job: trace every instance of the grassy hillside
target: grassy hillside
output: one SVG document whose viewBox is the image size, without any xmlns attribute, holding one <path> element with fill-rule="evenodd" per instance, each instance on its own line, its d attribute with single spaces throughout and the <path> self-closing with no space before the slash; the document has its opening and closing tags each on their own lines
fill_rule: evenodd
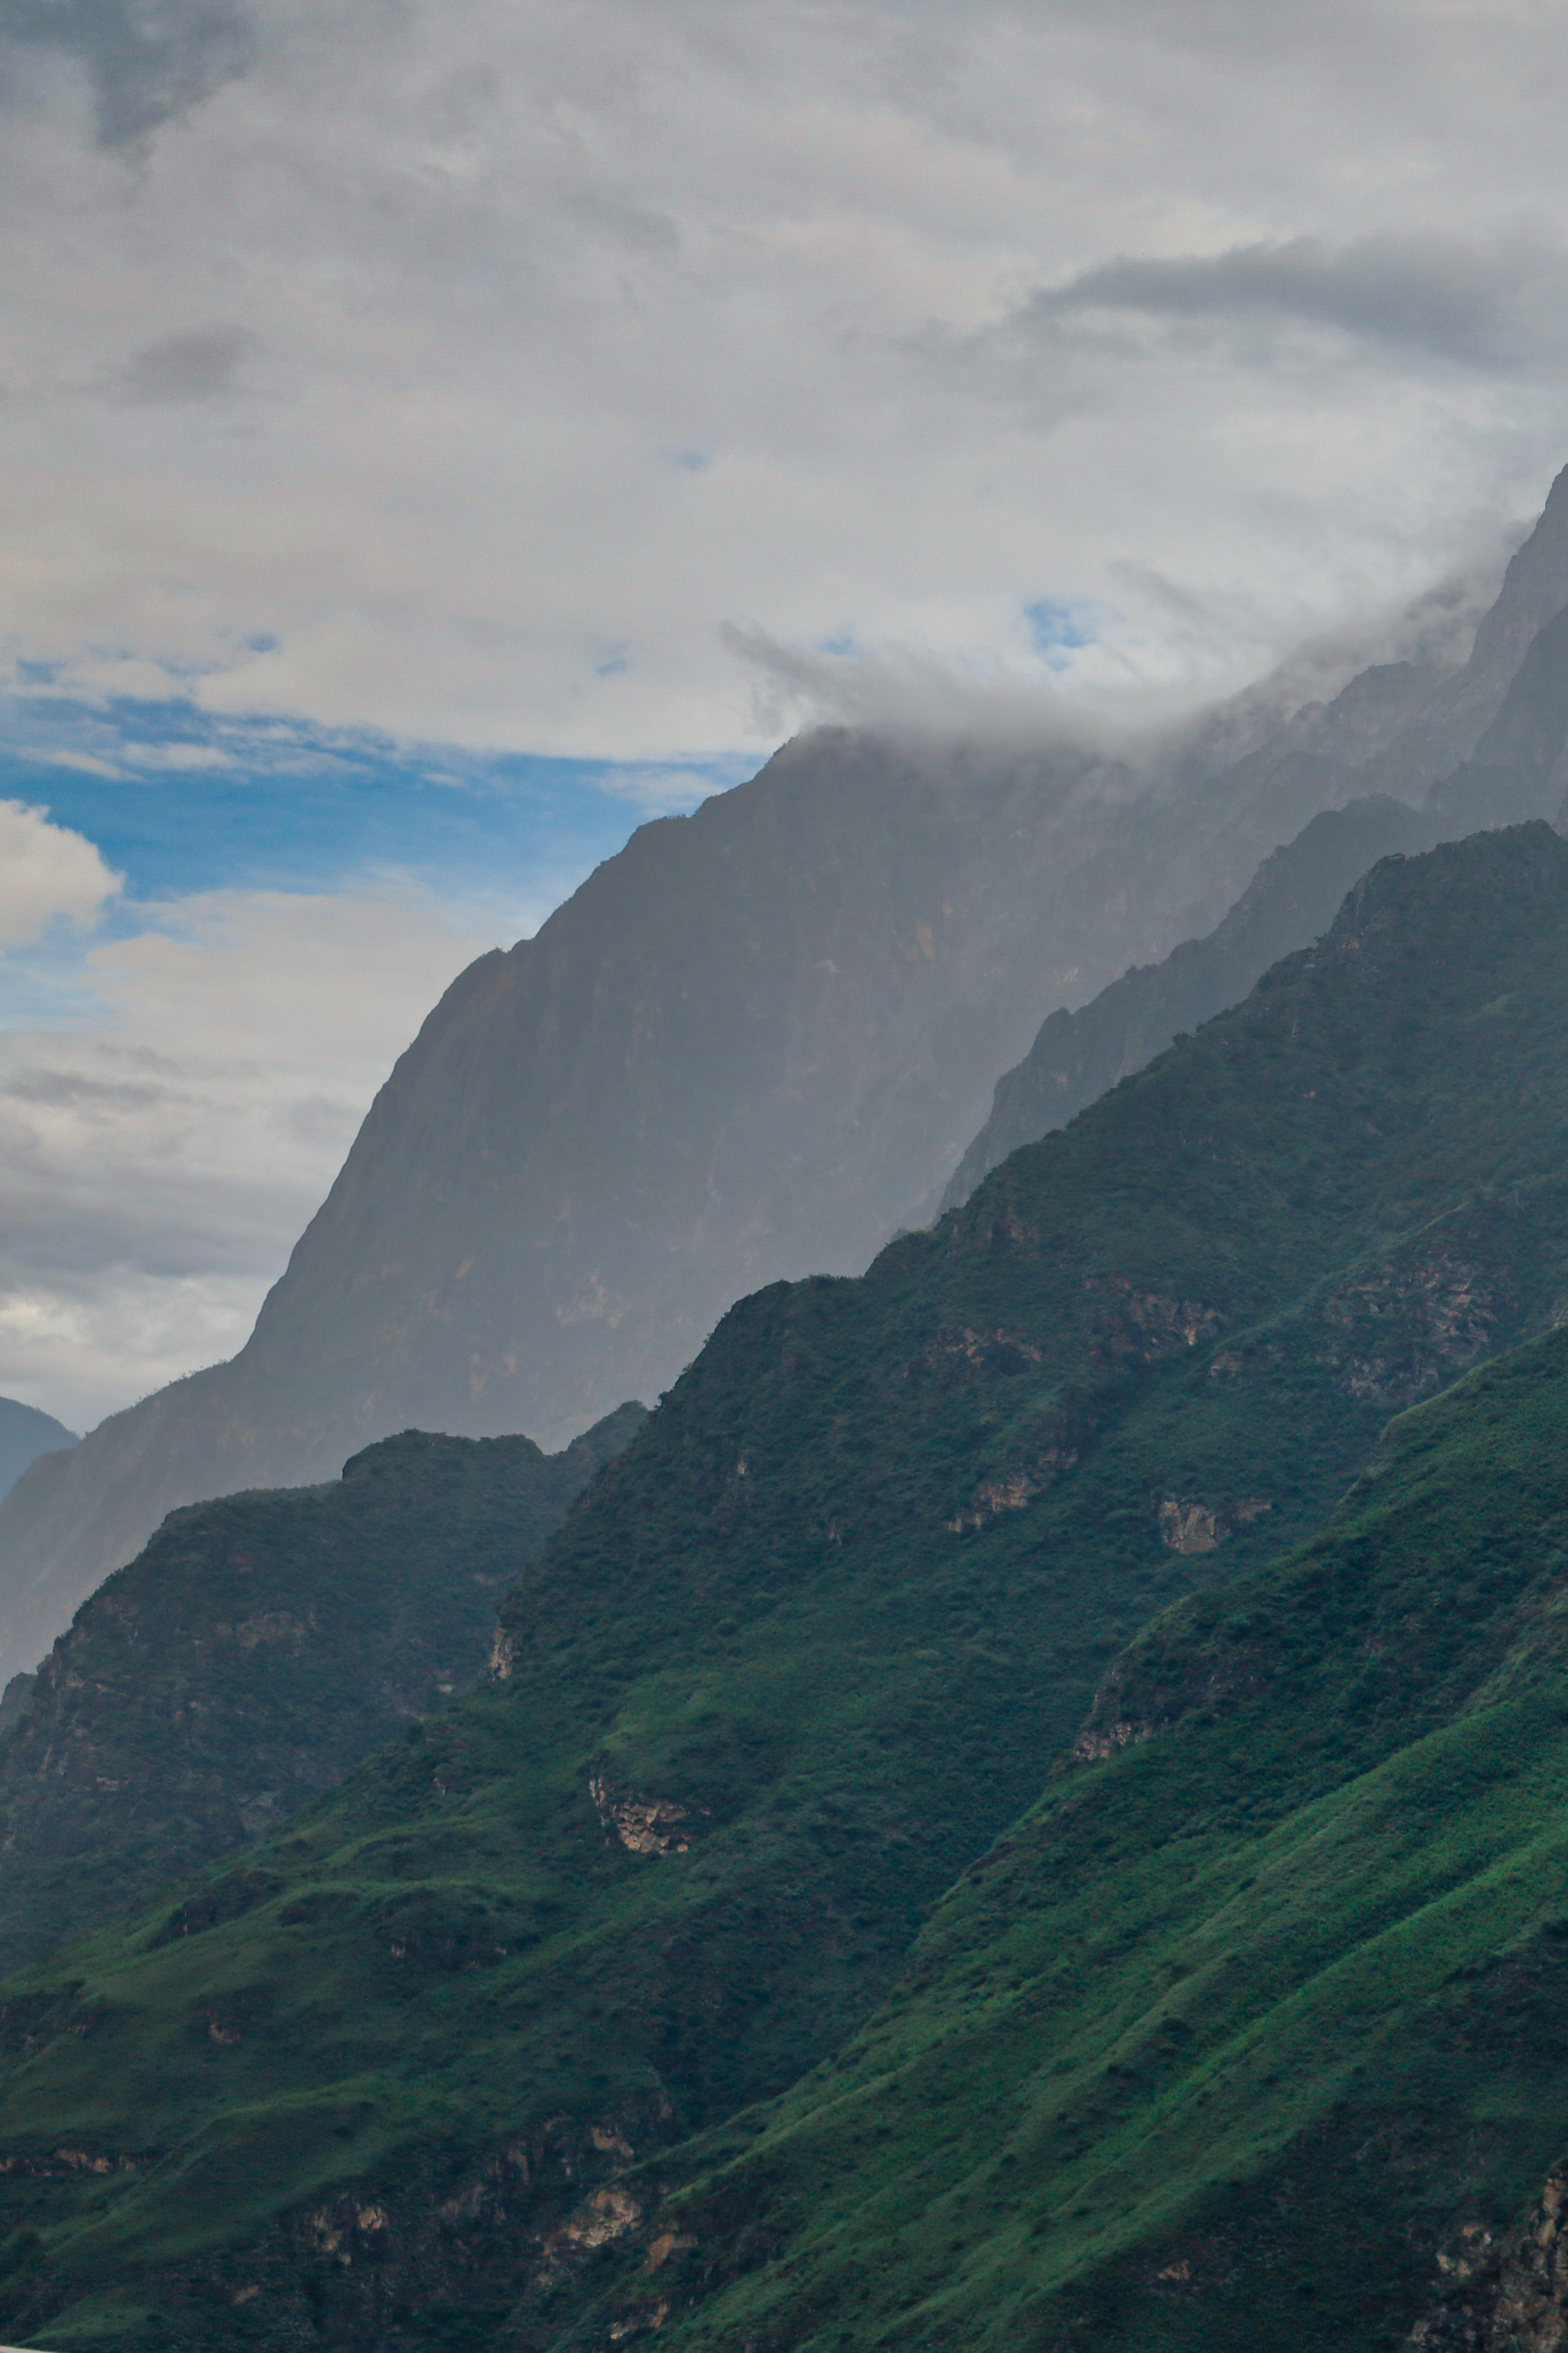
<svg viewBox="0 0 1568 2353">
<path fill-rule="evenodd" d="M 665 2204 L 650 2227 L 677 2244 L 653 2277 L 629 2278 L 580 2342 L 665 2310 L 661 2344 L 695 2348 L 1095 2348 L 1095 2353 L 1192 2353 L 1211 2346 L 1340 2353 L 1404 2343 L 1418 2315 L 1476 2304 L 1509 2234 L 1568 2139 L 1568 1338 L 1552 1332 L 1402 1418 L 1322 1535 L 1260 1571 L 1214 1585 L 1162 1618 L 1117 1665 L 1067 1771 L 938 1907 L 895 1997 L 805 2085 L 731 2132 L 701 2187 Z"/>
<path fill-rule="evenodd" d="M 84 1604 L 37 1676 L 26 1710 L 0 1740 L 0 1966 L 38 1958 L 144 1894 L 274 1826 L 405 1725 L 439 1709 L 487 1665 L 499 1599 L 553 1532 L 595 1470 L 631 1439 L 646 1412 L 627 1405 L 554 1457 L 522 1437 L 479 1441 L 409 1431 L 354 1456 L 337 1482 L 304 1490 L 255 1491 L 173 1513 L 146 1549 Z"/>
<path fill-rule="evenodd" d="M 246 1856 L 7 1988 L 0 2119 L 0 2329 L 54 2347 L 546 2347 L 650 2204 L 637 2162 L 791 2086 L 887 1994 L 931 1905 L 1038 1794 L 1114 1652 L 1161 1608 L 1221 1567 L 1240 1572 L 1316 1531 L 1394 1412 L 1558 1313 L 1568 1278 L 1568 846 L 1537 825 L 1377 869 L 1320 948 L 1279 965 L 1251 997 L 993 1176 L 963 1210 L 886 1251 L 866 1279 L 773 1286 L 733 1311 L 631 1447 L 598 1480 L 504 1607 L 506 1679 L 423 1724 Z"/>
</svg>

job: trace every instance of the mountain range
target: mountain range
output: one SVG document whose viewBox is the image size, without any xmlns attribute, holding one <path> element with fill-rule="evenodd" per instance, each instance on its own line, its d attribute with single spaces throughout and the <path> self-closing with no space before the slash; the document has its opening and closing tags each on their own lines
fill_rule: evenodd
<svg viewBox="0 0 1568 2353">
<path fill-rule="evenodd" d="M 1556 1854 L 1567 1685 L 1559 1668 L 1568 1306 L 1568 845 L 1540 820 L 1376 864 L 1318 944 L 1276 963 L 1247 996 L 987 1176 L 964 1206 L 885 1247 L 865 1275 L 772 1284 L 739 1303 L 503 1599 L 490 1678 L 407 1727 L 289 1820 L 5 1984 L 0 2005 L 0 2327 L 66 2353 L 244 2347 L 552 2353 L 636 2342 L 764 2348 L 1279 2344 L 1324 2353 L 1402 2340 L 1494 2347 L 1542 2278 L 1541 2228 L 1568 2123 L 1553 1990 L 1568 1886 Z M 387 1460 L 423 1490 L 424 1548 L 439 1560 L 447 1456 L 425 1441 Z M 234 1609 L 233 1561 L 183 1567 L 182 1622 Z M 16 1822 L 53 1767 L 8 1774 L 27 1715 L 0 1748 Z M 158 1546 L 123 1573 L 121 1602 L 167 1590 Z M 142 1799 L 93 1795 L 100 1851 Z"/>
<path fill-rule="evenodd" d="M 1568 482 L 1560 477 L 1462 664 L 1375 663 L 1323 702 L 1263 691 L 1133 751 L 1065 741 L 1045 751 L 824 729 L 784 748 L 752 783 L 641 830 L 528 941 L 481 958 L 448 990 L 377 1098 L 341 1175 L 236 1359 L 173 1385 L 32 1466 L 0 1505 L 0 1674 L 31 1669 L 84 1596 L 136 1552 L 168 1510 L 208 1495 L 334 1478 L 347 1456 L 408 1425 L 475 1437 L 522 1431 L 556 1449 L 629 1396 L 658 1397 L 735 1299 L 776 1279 L 860 1271 L 891 1232 L 927 1222 L 962 1160 L 966 1186 L 1011 1141 L 1030 1081 L 1016 1074 L 977 1144 L 1001 1073 L 1038 1071 L 1041 1019 L 1082 1007 L 1055 1094 L 1059 1026 L 1045 1050 L 1048 1120 L 1155 1050 L 1167 1015 L 1194 1019 L 1243 992 L 1271 955 L 1313 937 L 1355 859 L 1399 832 L 1389 796 L 1412 807 L 1410 845 L 1530 815 L 1556 816 L 1564 783 L 1553 620 L 1568 605 Z M 1110 1010 L 1088 1005 L 1103 987 L 1225 916 L 1265 861 L 1247 900 L 1154 1007 L 1142 982 Z M 1302 842 L 1289 879 L 1266 862 L 1323 812 L 1379 795 L 1314 872 L 1326 837 Z"/>
</svg>

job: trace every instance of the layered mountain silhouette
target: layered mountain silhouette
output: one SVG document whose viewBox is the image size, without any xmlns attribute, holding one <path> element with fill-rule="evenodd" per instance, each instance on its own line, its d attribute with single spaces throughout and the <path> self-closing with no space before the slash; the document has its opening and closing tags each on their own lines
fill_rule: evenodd
<svg viewBox="0 0 1568 2353">
<path fill-rule="evenodd" d="M 1375 865 L 1319 944 L 1276 965 L 1247 998 L 991 1176 L 963 1208 L 882 1250 L 865 1277 L 773 1284 L 739 1304 L 503 1599 L 494 1681 L 416 1723 L 287 1824 L 5 1987 L 0 2025 L 0 2331 L 103 2353 L 135 2345 L 587 2353 L 652 2337 L 679 2348 L 846 2344 L 1384 2347 L 1431 2314 L 1469 2325 L 1450 2250 L 1492 2245 L 1542 2191 L 1568 2096 L 1561 2019 L 1565 1365 L 1568 1285 L 1568 844 L 1539 820 Z M 435 1558 L 450 1454 L 428 1440 L 384 1458 L 398 1480 L 437 1474 L 418 1503 Z M 235 1577 L 194 1565 L 180 1609 L 229 1609 Z M 113 1766 L 76 1785 L 101 1827 L 122 1805 Z"/>
<path fill-rule="evenodd" d="M 1428 848 L 1442 829 L 1434 818 L 1386 796 L 1373 796 L 1321 814 L 1292 841 L 1267 860 L 1237 905 L 1207 938 L 1180 944 L 1161 964 L 1132 969 L 1078 1010 L 1058 1009 L 1045 1021 L 1026 1058 L 998 1081 L 990 1117 L 966 1151 L 942 1197 L 942 1210 L 959 1206 L 1013 1151 L 1063 1125 L 1111 1086 L 1149 1062 L 1178 1036 L 1244 997 L 1272 962 L 1325 931 L 1350 885 L 1381 857 Z"/>
<path fill-rule="evenodd" d="M 43 1410 L 13 1398 L 0 1398 L 0 1496 L 6 1493 L 33 1461 L 44 1453 L 72 1449 L 79 1441 L 77 1434 Z"/>
<path fill-rule="evenodd" d="M 1018 1061 L 1051 1008 L 1081 1000 L 1223 915 L 1262 860 L 1321 811 L 1390 787 L 1412 798 L 1465 769 L 1453 830 L 1528 812 L 1546 795 L 1480 749 L 1538 633 L 1568 602 L 1568 489 L 1561 477 L 1459 672 L 1379 665 L 1328 702 L 1279 716 L 1258 697 L 1133 760 L 1069 744 L 1035 754 L 822 731 L 788 746 L 753 780 L 684 818 L 647 825 L 529 941 L 479 959 L 447 993 L 375 1101 L 341 1175 L 236 1359 L 167 1388 L 29 1471 L 0 1506 L 0 1675 L 33 1666 L 84 1594 L 135 1552 L 168 1510 L 207 1495 L 329 1478 L 364 1444 L 411 1424 L 475 1437 L 518 1430 L 557 1447 L 629 1395 L 659 1395 L 734 1298 L 782 1276 L 858 1271 L 891 1230 L 925 1222 L 984 1119 L 998 1075 Z M 1321 922 L 1324 892 L 1305 889 L 1297 939 Z M 1223 987 L 1246 987 L 1247 955 L 1230 962 Z M 1293 944 L 1282 920 L 1254 956 Z"/>
<path fill-rule="evenodd" d="M 1181 944 L 1160 965 L 1133 969 L 1076 1011 L 1061 1008 L 1047 1018 L 1024 1060 L 999 1078 L 990 1116 L 965 1153 L 942 1198 L 942 1209 L 956 1206 L 1014 1150 L 1064 1124 L 1095 1097 L 1163 1051 L 1175 1035 L 1241 999 L 1271 963 L 1324 930 L 1349 885 L 1383 854 L 1418 850 L 1469 831 L 1560 813 L 1568 786 L 1568 608 L 1525 638 L 1539 598 L 1558 594 L 1560 579 L 1546 559 L 1565 491 L 1560 477 L 1542 527 L 1515 559 L 1503 596 L 1487 617 L 1466 670 L 1432 698 L 1436 709 L 1468 723 L 1493 706 L 1497 673 L 1523 649 L 1522 659 L 1468 759 L 1427 785 L 1418 807 L 1379 792 L 1321 815 L 1263 864 L 1246 892 L 1208 937 Z M 1364 764 L 1363 774 L 1413 786 L 1445 739 L 1430 709 L 1390 747 Z M 1392 690 L 1369 671 L 1341 696 L 1353 711 Z"/>
</svg>

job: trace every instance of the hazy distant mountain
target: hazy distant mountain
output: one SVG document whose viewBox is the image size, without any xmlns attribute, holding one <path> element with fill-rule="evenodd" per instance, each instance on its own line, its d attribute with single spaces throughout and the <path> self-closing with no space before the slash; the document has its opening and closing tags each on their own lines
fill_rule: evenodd
<svg viewBox="0 0 1568 2353">
<path fill-rule="evenodd" d="M 1013 1151 L 1062 1126 L 1111 1086 L 1145 1065 L 1177 1037 L 1243 998 L 1271 964 L 1324 932 L 1350 886 L 1382 856 L 1426 849 L 1436 836 L 1436 820 L 1389 797 L 1377 795 L 1316 816 L 1293 842 L 1271 853 L 1240 900 L 1209 937 L 1179 944 L 1160 965 L 1133 968 L 1078 1010 L 1058 1009 L 1045 1021 L 1026 1058 L 998 1081 L 991 1115 L 965 1153 L 942 1198 L 942 1210 L 960 1206 Z"/>
<path fill-rule="evenodd" d="M 39 1455 L 54 1451 L 73 1449 L 79 1442 L 77 1435 L 50 1415 L 16 1399 L 0 1398 L 0 1495 L 4 1494 Z"/>
<path fill-rule="evenodd" d="M 1043 1018 L 1218 921 L 1266 855 L 1316 816 L 1397 775 L 1411 795 L 1473 758 L 1541 625 L 1568 604 L 1568 491 L 1561 479 L 1459 671 L 1379 664 L 1330 702 L 1272 719 L 1258 699 L 1191 727 L 1158 758 L 1120 761 L 1069 744 L 1032 751 L 908 743 L 826 729 L 787 746 L 750 784 L 641 830 L 526 943 L 480 958 L 445 996 L 374 1104 L 340 1176 L 236 1360 L 175 1384 L 102 1425 L 70 1456 L 37 1463 L 0 1507 L 0 1673 L 33 1664 L 83 1596 L 177 1504 L 244 1487 L 318 1481 L 368 1442 L 410 1424 L 473 1437 L 521 1430 L 553 1447 L 631 1394 L 652 1398 L 669 1384 L 731 1300 L 777 1277 L 860 1269 L 893 1228 L 925 1221 L 986 1113 L 997 1076 L 1023 1056 Z"/>
<path fill-rule="evenodd" d="M 1326 928 L 1348 887 L 1382 855 L 1415 851 L 1462 834 L 1559 812 L 1568 783 L 1568 608 L 1537 630 L 1471 756 L 1431 785 L 1419 809 L 1381 793 L 1318 814 L 1295 840 L 1268 857 L 1244 895 L 1208 937 L 1182 943 L 1159 965 L 1133 968 L 1076 1011 L 1059 1008 L 1047 1018 L 1024 1060 L 999 1078 L 990 1117 L 965 1153 L 942 1199 L 942 1210 L 959 1205 L 1011 1152 L 1064 1124 L 1108 1088 L 1144 1065 L 1177 1035 L 1241 1000 L 1273 961 L 1314 939 Z M 1557 583 L 1539 562 L 1539 533 L 1515 560 L 1531 592 Z M 1522 632 L 1494 627 L 1508 592 L 1488 619 L 1489 643 L 1513 651 Z M 1366 708 L 1368 671 L 1339 701 Z M 1369 761 L 1360 774 L 1386 774 L 1399 763 L 1393 754 Z M 1482 706 L 1474 692 L 1463 707 L 1472 720 Z M 1431 733 L 1424 723 L 1414 733 L 1426 743 Z"/>
</svg>

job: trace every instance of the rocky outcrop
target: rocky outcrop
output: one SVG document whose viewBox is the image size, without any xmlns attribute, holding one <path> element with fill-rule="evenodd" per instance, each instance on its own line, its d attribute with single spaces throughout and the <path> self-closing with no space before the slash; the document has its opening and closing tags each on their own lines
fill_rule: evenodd
<svg viewBox="0 0 1568 2353">
<path fill-rule="evenodd" d="M 1156 1514 L 1162 1540 L 1170 1549 L 1186 1555 L 1210 1552 L 1234 1533 L 1273 1508 L 1268 1498 L 1250 1496 L 1215 1504 L 1169 1498 L 1160 1500 Z"/>
<path fill-rule="evenodd" d="M 1568 2342 L 1568 2171 L 1557 2167 L 1547 2179 L 1537 2204 L 1517 2233 L 1503 2238 L 1478 2221 L 1461 2227 L 1437 2261 L 1446 2293 L 1416 2323 L 1406 2341 L 1409 2353 L 1559 2353 Z"/>
</svg>

